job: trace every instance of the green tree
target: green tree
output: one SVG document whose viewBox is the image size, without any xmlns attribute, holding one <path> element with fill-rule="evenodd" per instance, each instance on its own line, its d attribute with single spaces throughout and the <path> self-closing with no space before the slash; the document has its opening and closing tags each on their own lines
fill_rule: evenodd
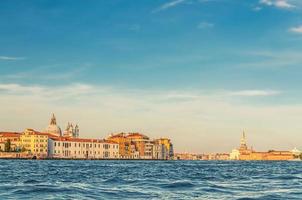
<svg viewBox="0 0 302 200">
<path fill-rule="evenodd" d="M 10 152 L 11 150 L 11 141 L 9 138 L 5 143 L 5 152 Z"/>
</svg>

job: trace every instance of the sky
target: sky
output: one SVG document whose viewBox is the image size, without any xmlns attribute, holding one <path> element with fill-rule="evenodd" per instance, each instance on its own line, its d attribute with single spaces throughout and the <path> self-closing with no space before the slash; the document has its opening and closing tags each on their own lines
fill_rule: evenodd
<svg viewBox="0 0 302 200">
<path fill-rule="evenodd" d="M 143 1 L 109 0 L 59 0 L 1 0 L 0 8 L 0 131 L 22 131 L 26 128 L 33 128 L 42 132 L 48 126 L 52 112 L 56 115 L 58 124 L 64 130 L 68 122 L 79 123 L 81 138 L 105 138 L 109 133 L 126 132 L 142 132 L 151 138 L 166 137 L 171 138 L 176 152 L 206 153 L 211 152 L 229 152 L 234 148 L 238 147 L 242 130 L 246 132 L 248 145 L 259 151 L 274 149 L 281 150 L 302 149 L 302 80 L 302 0 L 147 0 Z"/>
</svg>

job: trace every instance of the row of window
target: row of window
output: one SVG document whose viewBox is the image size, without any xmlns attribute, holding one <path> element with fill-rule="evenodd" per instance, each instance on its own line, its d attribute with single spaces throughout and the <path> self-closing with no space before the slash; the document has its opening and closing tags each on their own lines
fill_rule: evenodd
<svg viewBox="0 0 302 200">
<path fill-rule="evenodd" d="M 47 150 L 46 148 L 45 151 L 44 150 L 44 149 L 34 149 L 34 152 L 42 152 L 47 152 Z"/>
<path fill-rule="evenodd" d="M 78 147 L 76 146 L 80 147 L 83 146 L 81 147 L 92 148 L 93 146 L 93 144 L 87 144 L 83 143 L 81 146 L 81 143 L 74 143 L 74 147 Z M 67 148 L 72 146 L 72 144 L 71 143 L 67 143 L 63 142 L 62 145 L 63 147 Z M 109 144 L 103 144 L 103 148 L 106 149 L 112 148 L 111 147 L 111 145 Z M 54 142 L 54 146 L 56 147 L 56 146 L 60 147 L 61 143 L 59 142 Z M 94 144 L 94 148 L 97 148 L 97 145 L 99 149 L 101 147 L 100 144 Z M 112 146 L 113 149 L 117 149 L 118 147 L 118 145 L 112 145 Z"/>
<path fill-rule="evenodd" d="M 90 154 L 90 155 L 94 152 L 90 151 L 74 151 L 74 155 L 81 155 L 81 153 L 84 155 Z M 71 153 L 71 151 L 64 150 L 63 149 L 62 154 L 70 155 Z M 110 157 L 110 152 L 106 152 L 108 151 L 104 152 L 103 151 L 103 156 L 106 157 Z M 54 152 L 56 154 L 60 154 L 60 150 L 56 151 L 55 149 Z M 100 152 L 101 151 L 96 152 L 98 151 L 94 151 L 95 156 L 97 153 L 99 156 Z M 117 156 L 119 154 L 114 152 L 113 151 L 113 156 Z"/>
</svg>

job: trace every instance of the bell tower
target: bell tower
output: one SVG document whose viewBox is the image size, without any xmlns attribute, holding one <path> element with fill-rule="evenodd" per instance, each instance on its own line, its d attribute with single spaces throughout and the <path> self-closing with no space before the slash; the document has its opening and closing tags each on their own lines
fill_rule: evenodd
<svg viewBox="0 0 302 200">
<path fill-rule="evenodd" d="M 245 131 L 243 131 L 242 136 L 240 141 L 240 145 L 239 150 L 247 150 L 247 145 Z"/>
</svg>

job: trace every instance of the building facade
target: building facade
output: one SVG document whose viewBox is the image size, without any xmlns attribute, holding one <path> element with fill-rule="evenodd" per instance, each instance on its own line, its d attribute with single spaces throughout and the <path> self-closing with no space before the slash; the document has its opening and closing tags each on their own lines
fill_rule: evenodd
<svg viewBox="0 0 302 200">
<path fill-rule="evenodd" d="M 152 140 L 144 134 L 138 133 L 119 133 L 117 134 L 112 134 L 106 139 L 112 141 L 117 142 L 119 145 L 120 158 L 123 159 L 160 159 L 162 160 L 173 159 L 174 152 L 173 150 L 173 146 L 169 138 L 163 138 Z"/>
<path fill-rule="evenodd" d="M 40 158 L 44 158 L 48 157 L 48 140 L 51 135 L 47 133 L 44 133 L 38 132 L 32 129 L 26 129 L 20 136 L 20 148 L 23 150 L 21 151 L 25 151 L 33 157 Z"/>
<path fill-rule="evenodd" d="M 20 133 L 14 132 L 0 132 L 0 151 L 4 151 L 8 152 L 12 151 L 20 151 Z"/>
<path fill-rule="evenodd" d="M 110 141 L 93 139 L 70 138 L 68 137 L 58 137 L 49 139 L 48 148 L 49 153 L 48 157 L 51 158 L 74 159 L 119 159 L 119 147 L 118 143 Z"/>
</svg>

